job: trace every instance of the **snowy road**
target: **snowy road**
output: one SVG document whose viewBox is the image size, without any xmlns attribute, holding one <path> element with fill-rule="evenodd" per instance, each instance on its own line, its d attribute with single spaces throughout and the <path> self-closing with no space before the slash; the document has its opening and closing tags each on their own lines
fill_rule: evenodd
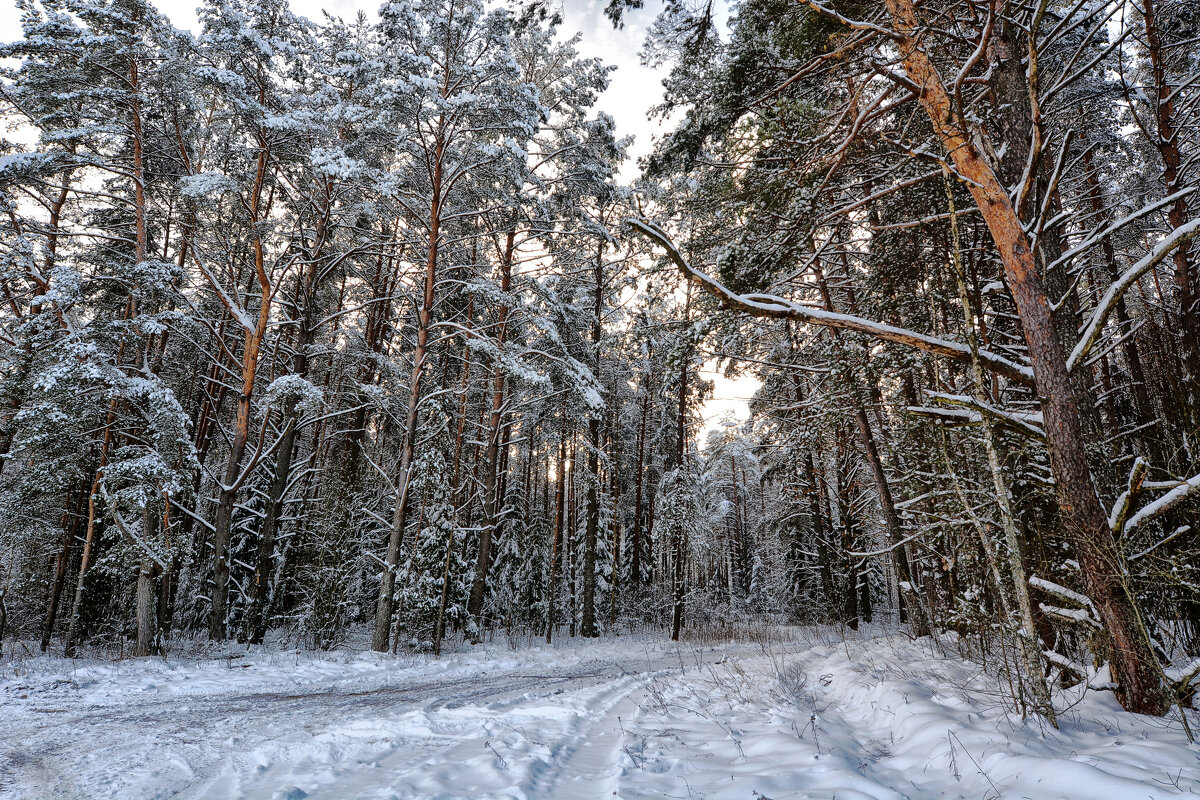
<svg viewBox="0 0 1200 800">
<path fill-rule="evenodd" d="M 1092 798 L 1163 798 L 1200 792 L 1200 753 L 1187 745 L 1175 724 L 1123 714 L 1104 696 L 1089 695 L 1065 713 L 1061 732 L 1023 721 L 1003 709 L 1003 688 L 975 667 L 896 636 L 846 642 L 826 639 L 802 644 L 696 646 L 630 638 L 518 650 L 482 648 L 436 660 L 349 653 L 265 652 L 213 660 L 147 660 L 112 663 L 33 659 L 11 661 L 0 687 L 0 799 L 179 798 L 294 800 L 305 798 L 691 798 Z"/>
<path fill-rule="evenodd" d="M 462 796 L 613 797 L 624 724 L 639 713 L 649 680 L 756 652 L 755 646 L 669 648 L 658 642 L 640 642 L 640 646 L 545 649 L 516 653 L 473 653 L 439 662 L 368 654 L 327 660 L 296 653 L 192 663 L 151 661 L 88 665 L 78 670 L 6 684 L 0 726 L 0 796 L 36 798 L 130 797 L 249 798 Z"/>
</svg>

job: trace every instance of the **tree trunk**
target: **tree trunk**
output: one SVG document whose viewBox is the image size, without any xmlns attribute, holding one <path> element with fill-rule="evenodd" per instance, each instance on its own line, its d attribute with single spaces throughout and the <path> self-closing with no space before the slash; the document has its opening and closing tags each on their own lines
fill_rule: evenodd
<svg viewBox="0 0 1200 800">
<path fill-rule="evenodd" d="M 1157 466 L 1164 467 L 1161 456 L 1160 432 L 1148 429 L 1149 425 L 1157 423 L 1147 388 L 1146 379 L 1136 343 L 1132 336 L 1124 335 L 1121 346 L 1123 356 L 1130 373 L 1131 391 L 1140 437 L 1144 437 L 1149 444 L 1150 456 Z M 1086 183 L 1087 189 L 1086 193 L 1097 225 L 1103 221 L 1106 210 L 1090 147 L 1083 155 L 1083 166 L 1087 172 Z M 1105 236 L 1100 243 L 1108 276 L 1115 281 L 1120 273 L 1111 237 Z M 1117 301 L 1115 313 L 1120 331 L 1127 334 L 1130 328 L 1130 319 L 1123 294 Z"/>
<path fill-rule="evenodd" d="M 596 553 L 600 511 L 599 506 L 600 494 L 599 489 L 600 409 L 591 409 L 588 425 L 589 436 L 587 505 L 585 527 L 581 634 L 586 638 L 598 637 L 595 608 L 596 572 Z M 601 362 L 601 343 L 603 316 L 603 255 L 605 246 L 603 240 L 599 246 L 594 267 L 593 316 L 591 329 L 592 359 L 593 374 L 599 381 Z"/>
<path fill-rule="evenodd" d="M 299 420 L 296 400 L 289 399 L 282 413 L 285 425 L 276 454 L 275 474 L 272 479 L 257 544 L 250 604 L 245 615 L 243 637 L 252 644 L 262 644 L 267 628 L 267 605 L 279 519 L 284 507 L 284 496 L 290 480 Z M 326 241 L 331 200 L 329 185 L 327 181 L 324 210 L 316 229 L 313 246 L 310 250 L 308 268 L 298 292 L 297 301 L 303 304 L 297 321 L 299 326 L 294 347 L 292 374 L 306 378 L 309 370 L 307 349 L 312 340 L 315 321 L 315 307 L 321 268 L 320 257 Z"/>
<path fill-rule="evenodd" d="M 980 154 L 974 139 L 953 109 L 949 95 L 926 52 L 912 0 L 887 0 L 908 77 L 922 88 L 919 100 L 932 122 L 935 131 L 974 198 L 997 246 L 1022 324 L 1044 417 L 1050 459 L 1064 527 L 1075 547 L 1088 592 L 1109 632 L 1113 678 L 1118 682 L 1117 697 L 1126 710 L 1161 715 L 1170 708 L 1170 700 L 1143 621 L 1125 582 L 1125 569 L 1090 476 L 1079 415 L 1063 351 L 1055 331 L 1050 306 L 1025 232 L 1007 193 L 989 162 Z"/>
<path fill-rule="evenodd" d="M 266 634 L 268 619 L 266 611 L 279 517 L 283 509 L 283 498 L 291 473 L 291 464 L 294 452 L 298 421 L 294 401 L 289 401 L 284 412 L 286 423 L 276 455 L 276 469 L 269 490 L 265 512 L 256 548 L 254 573 L 249 606 L 245 613 L 243 635 L 244 639 L 253 644 L 261 644 Z"/>
<path fill-rule="evenodd" d="M 452 527 L 446 545 L 446 552 L 441 579 L 441 586 L 438 609 L 436 617 L 433 638 L 433 653 L 436 657 L 440 654 L 445 631 L 445 614 L 448 604 L 449 589 L 451 581 L 451 573 L 455 544 L 455 533 Z"/>
<path fill-rule="evenodd" d="M 558 589 L 559 571 L 563 537 L 564 514 L 565 510 L 566 436 L 565 432 L 566 420 L 562 419 L 559 423 L 564 426 L 560 434 L 555 472 L 556 487 L 554 527 L 550 560 L 549 583 L 547 590 L 547 606 L 546 643 L 551 644 L 556 622 L 556 612 Z"/>
<path fill-rule="evenodd" d="M 485 453 L 484 494 L 486 522 L 480 536 L 476 568 L 468 603 L 468 613 L 475 617 L 482 630 L 481 614 L 487 591 L 487 577 L 491 561 L 492 542 L 499 523 L 500 500 L 497 489 L 498 483 L 499 451 L 505 394 L 506 376 L 498 357 L 494 368 L 492 400 L 488 426 L 487 448 Z M 515 230 L 510 230 L 507 235 L 501 266 L 501 291 L 507 295 L 511 288 L 512 263 L 515 246 Z M 509 309 L 507 303 L 502 303 L 498 311 L 497 348 L 502 353 L 505 344 Z"/>
<path fill-rule="evenodd" d="M 66 639 L 64 643 L 64 656 L 74 657 L 77 638 L 79 633 L 80 619 L 87 572 L 91 564 L 91 555 L 94 547 L 97 518 L 96 500 L 113 437 L 113 424 L 115 420 L 116 401 L 112 400 L 108 411 L 100 454 L 100 465 L 95 474 L 87 495 L 88 501 L 87 520 L 83 547 Z"/>
<path fill-rule="evenodd" d="M 847 463 L 846 452 L 848 448 L 841 445 L 845 439 L 839 431 L 838 469 L 834 472 L 837 481 L 836 496 L 838 513 L 840 524 L 840 561 L 844 570 L 845 580 L 842 588 L 843 614 L 840 621 L 852 630 L 858 630 L 859 625 L 858 590 L 858 567 L 853 553 L 857 537 L 852 502 L 851 477 L 853 466 Z"/>
<path fill-rule="evenodd" d="M 1039 640 L 1033 614 L 1024 562 L 1023 546 L 1015 521 L 1008 484 L 1004 478 L 992 423 L 987 414 L 981 414 L 984 442 L 1005 539 L 1005 556 L 1019 614 L 1018 645 L 1024 675 L 1021 682 L 1029 687 L 1030 698 L 1036 710 L 1057 727 L 1056 715 L 1043 674 Z M 962 261 L 953 191 L 947 176 L 946 187 L 950 213 L 952 257 L 957 287 L 966 327 L 966 338 L 973 353 L 978 353 L 979 343 L 976 328 L 976 315 L 968 293 L 965 270 Z M 1007 599 L 1008 590 L 995 565 L 997 558 L 983 525 L 977 522 L 981 542 L 994 569 L 997 587 L 1006 615 L 1011 614 L 1013 602 Z M 982 404 L 989 402 L 983 369 L 977 357 L 972 363 L 971 374 L 975 398 Z M 976 517 L 964 495 L 963 503 L 968 515 Z"/>
<path fill-rule="evenodd" d="M 155 588 L 155 579 L 162 569 L 148 556 L 143 556 L 139 566 L 136 587 L 136 624 L 137 630 L 134 656 L 139 657 L 149 656 L 156 652 L 156 634 L 157 630 L 156 617 L 157 608 Z M 153 541 L 155 530 L 155 515 L 147 508 L 142 511 L 142 536 L 145 541 Z"/>
<path fill-rule="evenodd" d="M 674 527 L 672 539 L 672 610 L 671 641 L 678 641 L 683 623 L 685 610 L 685 563 L 686 543 L 683 531 L 684 525 L 682 520 Z M 675 462 L 681 476 L 685 472 L 688 365 L 690 354 L 690 348 L 681 356 L 677 406 L 677 421 Z M 684 336 L 690 321 L 691 284 L 689 281 L 686 288 L 684 316 Z"/>
<path fill-rule="evenodd" d="M 830 598 L 833 593 L 833 584 L 831 566 L 831 558 L 827 557 L 828 545 L 828 537 L 825 527 L 825 517 L 823 513 L 821 500 L 822 488 L 817 478 L 812 451 L 806 449 L 803 463 L 805 483 L 813 534 L 818 546 L 818 557 L 823 595 Z"/>
<path fill-rule="evenodd" d="M 905 538 L 903 527 L 895 508 L 894 498 L 867 413 L 863 392 L 860 387 L 854 385 L 851 389 L 853 404 L 853 418 L 863 452 L 870 468 L 893 555 L 898 581 L 899 594 L 906 618 L 910 619 L 915 636 L 929 635 L 931 627 L 931 621 L 919 598 L 904 542 Z M 819 263 L 814 262 L 814 269 L 824 305 L 827 311 L 837 313 L 831 294 Z M 835 328 L 833 332 L 834 339 L 841 340 L 841 332 Z"/>
<path fill-rule="evenodd" d="M 72 510 L 72 499 L 81 504 L 86 495 L 88 484 L 84 483 L 77 497 L 69 493 L 62 520 L 63 538 L 55 561 L 42 629 L 41 650 L 44 654 L 48 650 L 54 630 L 71 553 L 73 549 L 79 516 L 79 509 Z"/>
<path fill-rule="evenodd" d="M 1172 86 L 1163 63 L 1163 48 L 1157 20 L 1156 3 L 1160 0 L 1142 0 L 1143 17 L 1146 31 L 1146 48 L 1151 64 L 1155 93 L 1155 113 L 1158 137 L 1154 144 L 1162 157 L 1165 194 L 1169 196 L 1182 190 L 1186 185 L 1178 139 L 1184 135 L 1177 124 Z M 1189 399 L 1194 419 L 1197 412 L 1195 403 L 1200 402 L 1200 298 L 1197 291 L 1193 250 L 1189 242 L 1184 242 L 1173 252 L 1174 278 L 1179 299 L 1178 310 L 1182 337 L 1183 361 L 1187 371 L 1183 384 L 1189 387 Z M 1168 208 L 1168 221 L 1173 231 L 1187 223 L 1187 197 L 1179 197 Z"/>
<path fill-rule="evenodd" d="M 96 499 L 103 473 L 98 470 L 89 491 L 87 523 L 79 569 L 64 648 L 64 656 L 74 658 L 76 641 L 78 637 L 86 575 L 90 564 L 90 558 L 95 539 L 96 519 Z"/>
<path fill-rule="evenodd" d="M 242 394 L 239 396 L 234 438 L 220 487 L 212 541 L 213 547 L 213 585 L 208 629 L 210 639 L 218 641 L 226 639 L 226 623 L 229 573 L 230 569 L 227 551 L 231 533 L 233 509 L 237 493 L 240 464 L 245 451 L 250 419 L 250 394 L 246 387 L 247 383 L 253 384 L 253 371 L 249 371 L 248 381 L 244 377 Z"/>
<path fill-rule="evenodd" d="M 649 387 L 643 386 L 643 395 L 642 399 L 637 444 L 637 456 L 635 480 L 635 499 L 633 529 L 631 537 L 630 569 L 630 582 L 635 590 L 641 587 L 642 580 L 641 570 L 642 540 L 642 523 L 644 515 L 643 502 L 643 491 L 645 467 L 645 439 L 650 397 Z M 648 379 L 644 375 L 643 384 Z"/>
<path fill-rule="evenodd" d="M 395 587 L 395 575 L 399 560 L 409 502 L 410 476 L 417 433 L 422 379 L 426 364 L 435 293 L 440 236 L 445 142 L 442 135 L 445 119 L 439 118 L 433 157 L 429 232 L 422 304 L 418 313 L 417 343 L 414 352 L 404 436 L 396 481 L 397 495 L 373 629 L 372 650 L 385 653 L 389 646 Z"/>
<path fill-rule="evenodd" d="M 236 411 L 234 436 L 219 492 L 213 535 L 213 583 L 209 621 L 209 637 L 213 640 L 224 640 L 227 634 L 228 592 L 230 566 L 227 552 L 231 534 L 233 512 L 241 476 L 241 462 L 245 452 L 251 418 L 251 402 L 262 345 L 270 318 L 272 287 L 266 271 L 264 244 L 257 227 L 261 219 L 261 199 L 267 171 L 270 146 L 260 137 L 256 176 L 250 203 L 250 219 L 253 232 L 254 268 L 259 287 L 260 305 L 254 329 L 243 327 L 242 383 Z"/>
<path fill-rule="evenodd" d="M 616 511 L 620 506 L 620 496 L 622 485 L 620 465 L 622 458 L 619 434 L 620 430 L 617 420 L 617 404 L 610 403 L 608 419 L 608 434 L 606 438 L 613 467 L 609 473 L 611 488 L 611 506 L 614 511 L 612 528 L 611 551 L 611 577 L 609 591 L 609 629 L 615 631 L 618 609 L 618 598 L 622 584 L 621 577 L 622 549 L 622 529 Z"/>
</svg>

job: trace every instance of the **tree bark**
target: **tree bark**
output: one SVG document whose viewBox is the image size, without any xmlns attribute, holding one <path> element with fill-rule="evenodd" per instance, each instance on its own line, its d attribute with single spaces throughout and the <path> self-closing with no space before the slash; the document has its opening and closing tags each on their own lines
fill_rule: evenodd
<svg viewBox="0 0 1200 800">
<path fill-rule="evenodd" d="M 96 500 L 102 475 L 102 469 L 96 473 L 88 494 L 88 515 L 81 559 L 64 647 L 64 656 L 74 658 L 76 651 L 76 643 L 79 631 L 86 575 L 90 566 L 90 558 L 95 539 L 96 521 Z"/>
<path fill-rule="evenodd" d="M 904 541 L 904 530 L 895 507 L 894 497 L 867 412 L 862 389 L 856 385 L 851 388 L 854 423 L 863 452 L 870 468 L 893 555 L 898 581 L 898 592 L 907 618 L 911 621 L 913 632 L 916 636 L 928 635 L 931 629 L 931 620 L 920 600 Z M 819 263 L 814 262 L 814 268 L 823 303 L 827 311 L 836 313 L 831 292 Z M 834 327 L 832 336 L 840 341 L 842 332 Z"/>
<path fill-rule="evenodd" d="M 1024 563 L 1023 544 L 1017 528 L 1008 484 L 1003 474 L 992 422 L 988 415 L 981 414 L 984 442 L 1005 540 L 1005 556 L 1015 595 L 1015 604 L 1019 614 L 1018 645 L 1024 674 L 1021 682 L 1029 687 L 1029 698 L 1038 712 L 1057 728 L 1056 714 L 1043 673 L 1039 638 L 1035 624 Z M 978 351 L 975 312 L 968 293 L 965 270 L 962 261 L 953 191 L 947 175 L 946 188 L 950 213 L 952 257 L 957 287 L 966 327 L 966 337 L 973 353 Z M 983 525 L 979 523 L 964 494 L 962 500 L 966 511 L 976 522 L 982 546 L 995 571 L 994 576 L 1006 615 L 1011 614 L 1013 602 L 1007 599 L 1008 589 L 995 566 L 997 557 Z M 988 402 L 984 372 L 979 361 L 974 359 L 970 369 L 975 398 L 982 403 Z"/>
<path fill-rule="evenodd" d="M 505 395 L 506 377 L 503 366 L 498 359 L 493 371 L 493 387 L 488 427 L 488 436 L 485 456 L 484 495 L 486 521 L 480 536 L 475 575 L 468 601 L 468 613 L 475 617 L 482 628 L 481 614 L 486 596 L 488 572 L 490 568 L 493 538 L 499 523 L 500 499 L 498 495 L 499 447 Z M 511 277 L 516 233 L 514 228 L 508 232 L 501 263 L 501 292 L 507 295 L 511 288 Z M 497 349 L 502 352 L 505 344 L 509 311 L 508 303 L 501 303 L 497 315 Z"/>
<path fill-rule="evenodd" d="M 275 473 L 270 484 L 264 516 L 257 543 L 250 603 L 245 616 L 243 636 L 250 643 L 261 644 L 265 636 L 268 622 L 266 613 L 279 520 L 284 506 L 284 496 L 290 480 L 299 420 L 296 399 L 288 399 L 283 410 L 284 429 L 276 453 Z M 328 179 L 325 187 L 324 210 L 317 227 L 304 278 L 296 300 L 301 303 L 291 374 L 306 378 L 308 374 L 308 349 L 313 337 L 318 281 L 321 271 L 320 257 L 326 242 L 331 201 Z"/>
<path fill-rule="evenodd" d="M 414 352 L 404 436 L 396 481 L 397 495 L 373 629 L 372 650 L 386 652 L 389 646 L 395 587 L 395 575 L 399 560 L 409 502 L 411 468 L 416 440 L 422 380 L 426 365 L 434 301 L 440 240 L 445 142 L 443 133 L 445 122 L 444 117 L 439 119 L 433 154 L 428 244 L 422 301 L 418 314 L 417 342 Z"/>
<path fill-rule="evenodd" d="M 686 544 L 683 530 L 684 524 L 682 520 L 674 526 L 672 546 L 672 608 L 671 641 L 679 640 L 685 612 L 685 563 Z M 691 352 L 688 347 L 681 357 L 677 405 L 676 451 L 675 456 L 676 467 L 681 476 L 685 471 L 688 364 Z M 684 315 L 684 335 L 690 320 L 691 282 L 687 282 Z"/>
<path fill-rule="evenodd" d="M 1126 710 L 1161 715 L 1170 708 L 1170 700 L 1142 618 L 1125 581 L 1126 573 L 1088 469 L 1081 422 L 1062 348 L 1055 330 L 1050 305 L 1026 235 L 1008 194 L 963 121 L 955 114 L 948 94 L 927 53 L 912 0 L 887 0 L 907 76 L 922 89 L 918 100 L 927 113 L 940 140 L 978 205 L 998 249 L 1022 324 L 1045 421 L 1048 448 L 1064 527 L 1074 545 L 1088 592 L 1106 626 L 1111 641 L 1110 654 L 1113 677 L 1118 682 L 1117 697 Z"/>
<path fill-rule="evenodd" d="M 157 606 L 154 581 L 161 570 L 154 560 L 144 555 L 139 566 L 136 587 L 136 618 L 137 632 L 134 656 L 139 657 L 149 656 L 156 652 L 156 635 L 157 629 L 156 618 Z M 147 508 L 142 511 L 142 536 L 145 541 L 153 541 L 155 522 L 155 515 Z"/>
<path fill-rule="evenodd" d="M 86 481 L 76 497 L 73 492 L 69 493 L 61 524 L 63 531 L 63 539 L 54 563 L 54 568 L 42 629 L 41 652 L 47 652 L 53 635 L 69 562 L 75 539 L 80 510 L 76 508 L 72 514 L 73 501 L 81 504 L 86 495 L 88 485 Z"/>
<path fill-rule="evenodd" d="M 1139 436 L 1145 437 L 1153 460 L 1160 466 L 1165 466 L 1161 459 L 1161 445 L 1157 431 L 1145 430 L 1151 424 L 1157 422 L 1147 388 L 1146 379 L 1135 341 L 1132 336 L 1124 336 L 1121 347 L 1125 362 L 1130 372 L 1131 390 Z M 1089 148 L 1083 155 L 1083 165 L 1086 172 L 1086 194 L 1096 222 L 1103 221 L 1106 210 L 1091 152 Z M 1109 278 L 1114 281 L 1120 277 L 1120 271 L 1111 237 L 1107 236 L 1101 240 L 1101 249 Z M 1116 300 L 1115 314 L 1121 331 L 1126 332 L 1130 327 L 1130 320 L 1124 296 Z"/>
<path fill-rule="evenodd" d="M 631 537 L 630 572 L 630 583 L 635 589 L 640 588 L 642 581 L 641 567 L 642 543 L 642 522 L 644 514 L 643 501 L 643 490 L 645 467 L 645 439 L 650 397 L 649 387 L 643 386 L 643 395 L 642 399 L 637 444 L 637 456 L 635 480 L 635 499 L 633 529 Z M 643 384 L 649 379 L 643 375 Z"/>
<path fill-rule="evenodd" d="M 588 423 L 589 440 L 587 505 L 585 527 L 581 635 L 586 638 L 593 638 L 599 635 L 596 621 L 595 604 L 596 578 L 596 553 L 599 523 L 599 491 L 600 409 L 592 409 Z M 599 246 L 594 266 L 593 315 L 591 328 L 592 366 L 594 376 L 599 380 L 601 363 L 600 341 L 602 334 L 603 308 L 603 255 L 605 247 L 603 240 Z"/>
<path fill-rule="evenodd" d="M 1177 123 L 1173 92 L 1163 61 L 1163 49 L 1156 11 L 1157 0 L 1141 0 L 1146 34 L 1146 48 L 1151 64 L 1155 93 L 1155 114 L 1157 129 L 1157 141 L 1153 142 L 1162 157 L 1165 193 L 1168 197 L 1185 187 L 1179 141 L 1182 132 Z M 1183 384 L 1189 388 L 1189 399 L 1193 412 L 1200 397 L 1200 298 L 1197 294 L 1194 255 L 1190 243 L 1184 242 L 1173 252 L 1174 278 L 1179 299 L 1178 308 L 1182 337 L 1183 361 L 1187 371 Z M 1173 231 L 1187 223 L 1187 198 L 1179 197 L 1168 209 L 1168 221 Z"/>
<path fill-rule="evenodd" d="M 255 326 L 251 328 L 243 324 L 242 383 L 237 405 L 233 439 L 219 491 L 213 534 L 213 584 L 208 628 L 210 640 L 225 640 L 227 634 L 228 590 L 230 565 L 227 552 L 231 534 L 234 505 L 240 484 L 242 458 L 245 453 L 251 418 L 251 403 L 262 345 L 269 324 L 272 289 L 266 270 L 264 244 L 257 227 L 261 220 L 261 200 L 267 172 L 270 151 L 268 141 L 260 136 L 256 175 L 251 197 L 250 209 L 255 273 L 259 288 L 260 305 Z"/>
<path fill-rule="evenodd" d="M 547 590 L 546 644 L 551 644 L 556 622 L 556 617 L 560 559 L 560 553 L 562 549 L 565 506 L 566 440 L 565 426 L 567 421 L 563 418 L 559 423 L 564 427 L 560 433 L 555 471 L 556 490 L 554 526 L 550 560 L 549 583 Z"/>
</svg>

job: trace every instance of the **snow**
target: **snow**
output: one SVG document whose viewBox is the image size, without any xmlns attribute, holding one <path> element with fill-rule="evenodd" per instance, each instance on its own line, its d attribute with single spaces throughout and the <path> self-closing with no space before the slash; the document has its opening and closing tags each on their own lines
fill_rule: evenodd
<svg viewBox="0 0 1200 800">
<path fill-rule="evenodd" d="M 1125 527 L 1127 531 L 1131 531 L 1143 523 L 1160 515 L 1184 500 L 1191 495 L 1200 491 L 1200 473 L 1188 479 L 1182 481 L 1172 490 L 1153 502 L 1149 503 L 1129 518 Z"/>
<path fill-rule="evenodd" d="M 208 198 L 214 197 L 224 193 L 236 190 L 236 182 L 230 177 L 220 172 L 205 172 L 181 177 L 178 182 L 180 193 L 185 197 L 193 199 Z"/>
<path fill-rule="evenodd" d="M 1116 306 L 1116 301 L 1141 277 L 1175 249 L 1200 233 L 1200 218 L 1196 218 L 1178 227 L 1157 243 L 1152 251 L 1124 271 L 1119 278 L 1111 283 L 1084 326 L 1080 337 L 1067 360 L 1068 370 L 1074 370 L 1087 356 Z"/>
<path fill-rule="evenodd" d="M 325 653 L 230 646 L 198 655 L 112 662 L 27 656 L 19 644 L 0 665 L 0 798 L 433 798 L 785 798 L 1160 798 L 1200 793 L 1200 751 L 1187 744 L 1178 721 L 1127 714 L 1107 692 L 1066 690 L 1059 696 L 1061 731 L 1011 712 L 1006 685 L 943 643 L 868 627 L 856 634 L 831 629 L 785 629 L 761 642 L 679 644 L 645 636 L 511 648 L 498 642 L 438 658 L 338 651 Z"/>
<path fill-rule="evenodd" d="M 288 402 L 295 402 L 297 410 L 303 415 L 314 415 L 319 413 L 325 400 L 322 390 L 301 376 L 293 373 L 276 377 L 262 393 L 262 402 L 269 407 L 284 408 Z"/>
<path fill-rule="evenodd" d="M 1094 608 L 1092 600 L 1087 596 L 1055 583 L 1034 575 L 1029 578 L 1029 583 L 1033 586 L 1047 592 L 1055 594 L 1078 603 L 1083 606 L 1090 608 Z"/>
<path fill-rule="evenodd" d="M 52 163 L 54 157 L 50 154 L 38 152 L 15 152 L 17 153 L 0 154 L 0 176 L 9 173 L 8 177 L 12 177 L 13 173 L 31 172 Z"/>
</svg>

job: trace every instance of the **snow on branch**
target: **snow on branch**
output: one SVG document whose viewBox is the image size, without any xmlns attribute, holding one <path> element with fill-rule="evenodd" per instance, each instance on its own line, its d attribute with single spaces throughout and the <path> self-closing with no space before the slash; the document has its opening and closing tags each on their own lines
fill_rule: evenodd
<svg viewBox="0 0 1200 800">
<path fill-rule="evenodd" d="M 817 12 L 844 25 L 853 29 L 873 32 L 894 40 L 898 38 L 897 32 L 871 22 L 848 18 L 814 0 L 804 0 L 804 3 Z"/>
<path fill-rule="evenodd" d="M 1134 500 L 1142 490 L 1148 465 L 1142 457 L 1136 458 L 1128 478 L 1127 487 L 1117 499 L 1109 515 L 1109 529 L 1119 536 L 1125 526 L 1129 510 Z"/>
<path fill-rule="evenodd" d="M 882 556 L 893 552 L 923 535 L 929 532 L 929 529 L 923 529 L 900 540 L 882 549 L 871 551 L 847 551 L 848 556 L 859 558 L 869 558 Z"/>
<path fill-rule="evenodd" d="M 1069 262 L 1082 253 L 1088 251 L 1116 231 L 1149 214 L 1153 213 L 1183 197 L 1196 191 L 1196 187 L 1190 187 L 1181 191 L 1168 196 L 1146 206 L 1106 226 L 1066 252 L 1046 267 L 1047 273 Z"/>
<path fill-rule="evenodd" d="M 1200 217 L 1178 228 L 1158 243 L 1154 250 L 1129 268 L 1110 286 L 1094 311 L 1084 329 L 1081 337 L 1068 358 L 1067 365 L 1068 370 L 1073 370 L 1083 362 L 1099 337 L 1102 330 L 1116 307 L 1118 301 L 1136 282 L 1143 275 L 1167 257 L 1172 251 L 1200 233 Z"/>
<path fill-rule="evenodd" d="M 256 329 L 256 323 L 236 299 L 230 295 L 217 277 L 212 273 L 194 248 L 189 248 L 194 262 L 231 316 L 246 333 L 253 333 Z"/>
<path fill-rule="evenodd" d="M 1092 600 L 1087 596 L 1055 583 L 1038 577 L 1034 575 L 1029 578 L 1030 585 L 1051 594 L 1078 604 L 1084 608 L 1068 608 L 1039 604 L 1040 610 L 1044 613 L 1067 621 L 1090 625 L 1098 629 L 1103 628 Z"/>
<path fill-rule="evenodd" d="M 1200 473 L 1191 478 L 1181 482 L 1165 495 L 1145 506 L 1129 518 L 1125 525 L 1125 530 L 1129 531 L 1173 508 L 1196 493 L 1200 493 Z"/>
<path fill-rule="evenodd" d="M 1111 690 L 1118 688 L 1118 684 L 1110 680 L 1103 680 L 1101 672 L 1108 673 L 1107 667 L 1094 673 L 1085 666 L 1066 657 L 1052 650 L 1044 650 L 1043 655 L 1048 662 L 1078 675 L 1085 680 L 1088 688 L 1096 691 Z"/>
<path fill-rule="evenodd" d="M 168 561 L 153 545 L 137 534 L 133 528 L 129 526 L 117 508 L 114 500 L 110 495 L 103 483 L 99 485 L 100 493 L 108 506 L 108 510 L 119 530 L 127 540 L 140 548 L 143 553 L 164 571 L 170 568 Z"/>
<path fill-rule="evenodd" d="M 734 308 L 752 316 L 792 320 L 825 327 L 859 332 L 881 340 L 904 345 L 936 355 L 968 363 L 972 358 L 970 348 L 964 344 L 889 325 L 853 315 L 841 314 L 802 305 L 777 295 L 761 294 L 737 294 L 709 275 L 691 267 L 664 230 L 650 220 L 631 218 L 626 221 L 631 228 L 661 246 L 684 275 L 700 284 L 703 289 L 719 300 L 722 308 Z M 1023 385 L 1033 386 L 1033 374 L 1031 368 L 986 350 L 981 350 L 978 357 L 985 367 Z"/>
<path fill-rule="evenodd" d="M 1090 613 L 1083 609 L 1072 609 L 1044 604 L 1039 604 L 1039 609 L 1046 614 L 1068 622 L 1074 622 L 1089 625 L 1098 629 L 1102 627 L 1098 621 L 1096 621 Z"/>
<path fill-rule="evenodd" d="M 906 410 L 917 414 L 941 418 L 951 422 L 970 425 L 982 424 L 984 414 L 996 423 L 1010 428 L 1034 440 L 1045 441 L 1042 412 L 1021 412 L 1007 411 L 969 396 L 928 391 L 927 395 L 936 402 L 957 408 L 946 408 L 939 406 L 911 406 Z"/>
<path fill-rule="evenodd" d="M 1029 583 L 1034 587 L 1087 607 L 1093 607 L 1092 600 L 1087 596 L 1060 585 L 1034 575 L 1029 578 Z"/>
<path fill-rule="evenodd" d="M 1169 681 L 1174 684 L 1180 689 L 1186 689 L 1198 677 L 1200 677 L 1200 658 L 1196 658 L 1184 666 L 1173 668 L 1169 668 L 1164 671 Z"/>
<path fill-rule="evenodd" d="M 1169 535 L 1161 539 L 1142 550 L 1129 556 L 1127 560 L 1131 562 L 1136 561 L 1150 554 L 1162 546 L 1187 533 L 1192 530 L 1191 526 L 1186 524 L 1178 527 Z"/>
</svg>

